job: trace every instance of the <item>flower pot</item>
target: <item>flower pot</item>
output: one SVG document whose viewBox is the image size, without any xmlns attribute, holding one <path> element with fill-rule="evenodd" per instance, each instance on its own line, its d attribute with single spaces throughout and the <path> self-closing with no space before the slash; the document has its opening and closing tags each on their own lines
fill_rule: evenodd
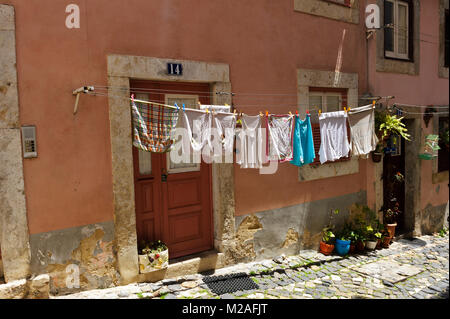
<svg viewBox="0 0 450 319">
<path fill-rule="evenodd" d="M 355 243 L 351 243 L 350 246 L 349 254 L 350 252 L 350 254 L 354 253 L 356 249 L 356 245 Z"/>
<path fill-rule="evenodd" d="M 165 250 L 160 252 L 141 255 L 138 255 L 139 259 L 139 272 L 142 273 L 146 273 L 154 271 L 163 269 L 168 267 L 169 254 L 168 250 Z"/>
<path fill-rule="evenodd" d="M 377 241 L 366 241 L 365 244 L 366 249 L 371 250 L 375 250 L 377 243 Z"/>
<path fill-rule="evenodd" d="M 346 241 L 344 240 L 336 239 L 335 248 L 337 253 L 341 256 L 348 254 L 350 247 L 351 242 L 350 240 Z"/>
<path fill-rule="evenodd" d="M 325 255 L 330 255 L 333 251 L 335 246 L 330 244 L 326 244 L 325 242 L 321 241 L 320 244 L 320 252 Z"/>
<path fill-rule="evenodd" d="M 381 161 L 382 159 L 382 153 L 378 153 L 372 152 L 372 158 L 373 162 L 377 163 Z"/>
<path fill-rule="evenodd" d="M 389 248 L 391 240 L 391 237 L 387 236 L 383 238 L 382 243 L 382 247 L 385 248 Z"/>
<path fill-rule="evenodd" d="M 395 224 L 387 224 L 386 227 L 390 235 L 392 241 L 393 237 L 394 239 L 395 233 L 395 229 L 397 225 L 397 223 L 393 223 Z"/>
<path fill-rule="evenodd" d="M 362 241 L 358 241 L 356 244 L 356 250 L 357 252 L 361 252 L 364 251 L 365 247 L 365 243 Z"/>
<path fill-rule="evenodd" d="M 380 239 L 377 240 L 376 249 L 381 249 L 382 248 L 381 243 L 382 245 L 382 240 Z"/>
</svg>

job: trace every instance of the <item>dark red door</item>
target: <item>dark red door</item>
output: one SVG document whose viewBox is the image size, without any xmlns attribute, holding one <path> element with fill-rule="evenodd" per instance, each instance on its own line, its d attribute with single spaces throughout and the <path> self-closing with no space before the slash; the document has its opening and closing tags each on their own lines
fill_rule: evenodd
<svg viewBox="0 0 450 319">
<path fill-rule="evenodd" d="M 170 258 L 175 258 L 211 249 L 213 245 L 212 221 L 211 186 L 211 165 L 203 163 L 199 164 L 176 164 L 171 162 L 169 154 L 148 153 L 133 147 L 136 205 L 136 212 L 138 241 L 162 239 L 168 246 Z M 175 101 L 180 107 L 183 103 L 190 108 L 198 108 L 198 101 L 203 104 L 210 104 L 208 84 L 201 84 L 147 81 L 136 80 L 131 82 L 131 88 L 138 99 L 153 101 L 173 105 Z"/>
</svg>

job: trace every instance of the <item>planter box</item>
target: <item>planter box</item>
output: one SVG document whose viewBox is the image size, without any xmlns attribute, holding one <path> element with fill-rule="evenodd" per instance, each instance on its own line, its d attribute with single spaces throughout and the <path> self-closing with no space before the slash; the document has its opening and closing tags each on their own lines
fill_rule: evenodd
<svg viewBox="0 0 450 319">
<path fill-rule="evenodd" d="M 148 254 L 142 255 L 138 255 L 139 259 L 139 272 L 142 273 L 146 273 L 167 268 L 169 264 L 169 254 L 168 250 L 167 250 L 157 253 Z"/>
</svg>

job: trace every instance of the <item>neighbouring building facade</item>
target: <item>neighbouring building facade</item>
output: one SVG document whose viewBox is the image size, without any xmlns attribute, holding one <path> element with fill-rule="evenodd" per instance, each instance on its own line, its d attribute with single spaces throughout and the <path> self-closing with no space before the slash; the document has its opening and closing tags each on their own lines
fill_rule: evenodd
<svg viewBox="0 0 450 319">
<path fill-rule="evenodd" d="M 330 210 L 341 209 L 337 222 L 342 224 L 352 204 L 362 204 L 379 211 L 385 199 L 382 177 L 393 160 L 405 169 L 403 233 L 413 236 L 441 230 L 448 217 L 448 159 L 422 161 L 418 159 L 423 136 L 448 125 L 448 114 L 436 113 L 427 124 L 420 112 L 402 106 L 413 141 L 404 143 L 400 157 L 375 163 L 370 159 L 353 158 L 323 165 L 309 165 L 299 168 L 288 163 L 279 164 L 276 174 L 263 175 L 256 169 L 242 169 L 236 164 L 207 164 L 173 167 L 166 155 L 138 151 L 132 144 L 132 123 L 128 98 L 133 91 L 138 98 L 172 104 L 231 104 L 240 112 L 255 114 L 266 110 L 279 114 L 298 111 L 303 119 L 308 110 L 320 108 L 325 112 L 372 103 L 368 96 L 395 96 L 395 100 L 379 100 L 381 107 L 404 104 L 449 107 L 448 65 L 445 46 L 448 29 L 448 0 L 375 1 L 332 0 L 234 1 L 67 1 L 3 1 L 0 5 L 0 222 L 1 269 L 6 282 L 46 273 L 50 275 L 50 288 L 53 293 L 65 293 L 138 281 L 150 281 L 217 268 L 230 264 L 289 254 L 318 247 Z M 138 241 L 149 238 L 161 239 L 168 243 L 172 260 L 168 269 L 140 275 L 138 265 Z M 407 44 L 402 45 L 383 28 L 369 33 L 365 25 L 365 7 L 372 2 L 380 6 L 382 26 L 390 6 L 409 13 L 406 21 L 396 12 L 401 28 L 393 33 L 411 32 Z M 73 271 L 72 264 L 79 268 L 80 288 L 69 288 L 66 281 Z M 93 94 L 80 94 L 75 113 L 75 88 L 93 86 Z M 182 75 L 168 75 L 167 63 L 182 64 Z M 34 142 L 29 156 L 27 147 Z"/>
</svg>

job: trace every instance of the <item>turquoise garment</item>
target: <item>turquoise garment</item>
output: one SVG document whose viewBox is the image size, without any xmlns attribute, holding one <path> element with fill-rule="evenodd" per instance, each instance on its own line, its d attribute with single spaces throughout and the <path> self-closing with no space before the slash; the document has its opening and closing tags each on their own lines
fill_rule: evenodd
<svg viewBox="0 0 450 319">
<path fill-rule="evenodd" d="M 293 159 L 290 163 L 299 167 L 313 162 L 315 158 L 315 153 L 314 146 L 312 129 L 310 119 L 310 115 L 308 114 L 303 122 L 299 117 L 300 116 L 295 116 L 295 127 L 293 143 Z"/>
</svg>

